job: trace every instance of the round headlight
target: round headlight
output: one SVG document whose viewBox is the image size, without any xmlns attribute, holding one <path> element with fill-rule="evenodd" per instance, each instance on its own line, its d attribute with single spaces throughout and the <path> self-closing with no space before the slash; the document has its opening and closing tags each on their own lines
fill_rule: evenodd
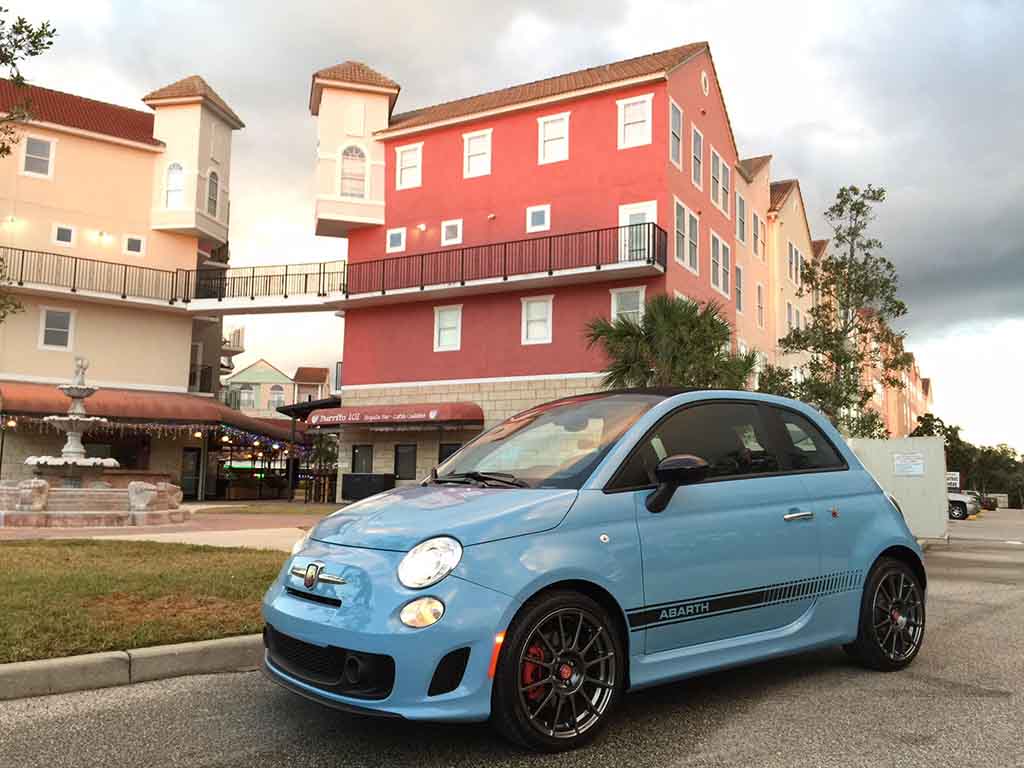
<svg viewBox="0 0 1024 768">
<path fill-rule="evenodd" d="M 420 543 L 407 553 L 398 567 L 398 579 L 406 587 L 412 589 L 422 589 L 433 585 L 445 578 L 459 563 L 462 553 L 461 544 L 451 537 L 437 537 Z"/>
<path fill-rule="evenodd" d="M 431 625 L 440 620 L 444 613 L 444 604 L 432 597 L 423 597 L 412 601 L 403 607 L 400 613 L 400 619 L 403 624 L 412 628 L 423 628 Z"/>
</svg>

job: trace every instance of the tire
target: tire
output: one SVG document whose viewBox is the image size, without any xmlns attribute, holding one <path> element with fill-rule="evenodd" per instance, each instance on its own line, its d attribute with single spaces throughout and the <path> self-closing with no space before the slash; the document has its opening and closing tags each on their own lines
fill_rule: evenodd
<svg viewBox="0 0 1024 768">
<path fill-rule="evenodd" d="M 962 502 L 958 502 L 954 501 L 949 503 L 949 518 L 957 520 L 964 520 L 968 518 L 967 506 Z"/>
<path fill-rule="evenodd" d="M 890 558 L 882 558 L 873 567 L 866 581 L 861 603 L 857 640 L 843 647 L 846 652 L 864 666 L 880 671 L 891 672 L 906 668 L 916 657 L 924 640 L 926 617 L 924 591 L 916 574 L 905 562 Z"/>
<path fill-rule="evenodd" d="M 605 726 L 623 694 L 627 659 L 619 627 L 600 604 L 583 594 L 566 590 L 539 594 L 525 604 L 508 630 L 500 652 L 492 695 L 492 722 L 502 735 L 520 745 L 536 751 L 557 752 L 578 748 L 592 741 Z"/>
</svg>

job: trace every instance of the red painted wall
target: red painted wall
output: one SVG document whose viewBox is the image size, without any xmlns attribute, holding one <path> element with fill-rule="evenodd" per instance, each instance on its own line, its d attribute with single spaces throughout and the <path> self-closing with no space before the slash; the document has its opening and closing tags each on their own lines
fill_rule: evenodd
<svg viewBox="0 0 1024 768">
<path fill-rule="evenodd" d="M 557 290 L 544 289 L 472 296 L 438 301 L 398 304 L 347 312 L 345 332 L 345 383 L 349 385 L 373 383 L 515 376 L 600 371 L 606 363 L 600 351 L 587 349 L 584 331 L 587 322 L 598 315 L 609 317 L 611 306 L 610 288 L 646 284 L 648 297 L 658 289 L 659 279 L 645 281 L 624 281 L 563 287 Z M 551 344 L 521 345 L 521 297 L 553 294 L 553 331 Z M 462 304 L 462 326 L 460 351 L 433 352 L 434 307 Z"/>
<path fill-rule="evenodd" d="M 722 301 L 730 318 L 735 318 L 734 304 L 710 288 L 710 226 L 734 248 L 734 221 L 723 216 L 710 202 L 710 145 L 731 165 L 737 162 L 710 58 L 705 53 L 673 72 L 670 79 L 389 140 L 387 144 L 386 227 L 353 230 L 349 239 L 350 261 L 385 258 L 385 229 L 407 227 L 406 255 L 440 249 L 440 221 L 463 218 L 463 246 L 618 225 L 618 207 L 623 204 L 657 200 L 659 225 L 669 233 L 668 277 L 647 280 L 647 296 L 677 289 L 693 299 Z M 357 384 L 598 371 L 605 365 L 599 351 L 587 349 L 581 334 L 588 319 L 611 311 L 609 288 L 638 282 L 591 284 L 348 310 L 345 318 L 345 383 Z M 649 146 L 617 150 L 617 99 L 653 92 L 653 140 Z M 673 194 L 700 214 L 700 276 L 696 276 L 674 261 Z M 521 295 L 555 294 L 553 344 L 524 346 L 520 344 Z M 543 165 L 537 164 L 537 117 L 570 111 L 570 148 L 568 161 Z M 463 304 L 462 349 L 458 352 L 433 352 L 433 306 Z M 463 179 L 463 133 L 492 128 L 492 163 L 490 176 Z M 395 190 L 394 147 L 423 141 L 422 187 L 409 190 Z M 668 92 L 684 110 L 683 170 L 677 170 L 668 157 Z M 690 126 L 695 122 L 705 137 L 703 192 L 690 182 Z M 551 203 L 551 232 L 525 234 L 525 208 Z M 711 77 L 708 97 L 699 90 L 702 69 Z"/>
</svg>

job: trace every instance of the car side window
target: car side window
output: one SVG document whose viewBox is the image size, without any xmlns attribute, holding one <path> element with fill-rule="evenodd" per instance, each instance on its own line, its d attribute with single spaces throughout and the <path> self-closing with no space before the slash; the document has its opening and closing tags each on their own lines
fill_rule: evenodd
<svg viewBox="0 0 1024 768">
<path fill-rule="evenodd" d="M 710 466 L 708 480 L 776 472 L 780 469 L 778 457 L 771 448 L 759 409 L 752 403 L 722 401 L 684 407 L 672 414 L 644 436 L 613 483 L 614 490 L 654 485 L 654 470 L 662 459 L 672 455 L 689 454 L 703 458 Z"/>
<path fill-rule="evenodd" d="M 777 417 L 782 427 L 779 431 L 780 450 L 786 469 L 795 470 L 839 469 L 846 467 L 845 462 L 819 428 L 808 419 L 797 412 L 769 406 L 770 411 Z"/>
</svg>

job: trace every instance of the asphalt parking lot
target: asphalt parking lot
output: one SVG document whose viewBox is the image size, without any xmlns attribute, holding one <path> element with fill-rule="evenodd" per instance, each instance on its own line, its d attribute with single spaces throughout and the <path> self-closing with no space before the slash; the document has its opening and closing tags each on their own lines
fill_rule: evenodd
<svg viewBox="0 0 1024 768">
<path fill-rule="evenodd" d="M 909 671 L 888 675 L 864 671 L 850 664 L 838 648 L 716 674 L 627 696 L 609 732 L 591 748 L 560 756 L 538 756 L 518 751 L 497 738 L 487 726 L 440 726 L 355 718 L 320 708 L 270 684 L 257 673 L 184 678 L 122 688 L 0 703 L 0 766 L 279 766 L 580 766 L 787 766 L 1024 766 L 1024 545 L 1004 543 L 1016 529 L 1024 535 L 1024 513 L 1000 512 L 951 527 L 952 544 L 932 546 L 927 555 L 930 578 L 927 634 L 922 652 Z"/>
</svg>

